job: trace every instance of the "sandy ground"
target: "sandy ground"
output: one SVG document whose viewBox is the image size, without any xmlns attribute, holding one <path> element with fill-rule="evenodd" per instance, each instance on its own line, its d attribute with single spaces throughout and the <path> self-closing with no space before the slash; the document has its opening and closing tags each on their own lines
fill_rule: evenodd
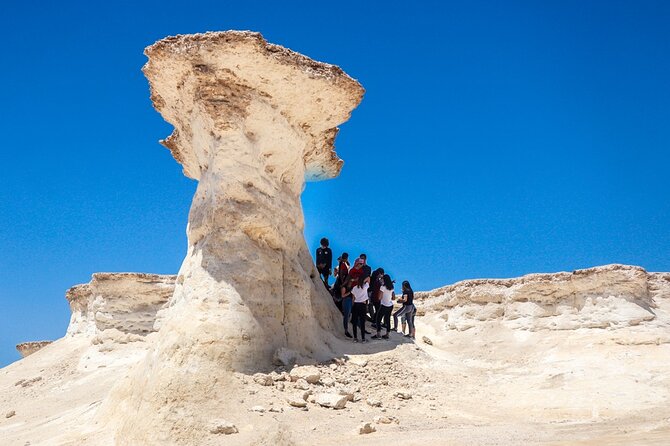
<svg viewBox="0 0 670 446">
<path fill-rule="evenodd" d="M 670 441 L 670 344 L 640 326 L 612 330 L 594 329 L 532 332 L 508 329 L 493 321 L 462 332 L 443 329 L 445 321 L 431 314 L 418 318 L 418 338 L 416 344 L 395 333 L 390 339 L 354 345 L 331 363 L 319 365 L 320 383 L 307 385 L 314 395 L 346 388 L 356 396 L 340 411 L 308 402 L 306 410 L 288 405 L 287 399 L 304 395 L 295 382 L 278 380 L 268 387 L 255 382 L 253 376 L 233 374 L 226 386 L 229 398 L 221 403 L 221 413 L 212 415 L 233 423 L 240 432 L 231 435 L 213 434 L 206 429 L 194 436 L 194 444 L 252 444 L 339 445 L 346 441 L 373 445 L 400 442 L 404 445 L 422 444 L 487 445 L 540 444 L 667 445 Z M 0 371 L 0 445 L 75 444 L 111 444 L 115 441 L 97 431 L 95 412 L 111 387 L 144 352 L 142 341 L 102 348 L 76 338 L 65 338 Z M 357 427 L 368 421 L 377 429 L 374 433 L 360 435 Z M 391 424 L 375 423 L 375 417 L 391 417 Z M 396 396 L 397 391 L 411 395 L 408 400 Z M 426 344 L 421 337 L 427 336 L 433 345 Z M 278 368 L 275 379 L 285 370 Z"/>
</svg>

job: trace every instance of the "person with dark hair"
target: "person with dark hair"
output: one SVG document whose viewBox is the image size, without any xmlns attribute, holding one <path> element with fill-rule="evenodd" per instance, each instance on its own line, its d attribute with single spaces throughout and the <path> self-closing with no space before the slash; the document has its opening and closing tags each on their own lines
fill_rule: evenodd
<svg viewBox="0 0 670 446">
<path fill-rule="evenodd" d="M 377 314 L 379 310 L 381 297 L 380 293 L 380 289 L 383 283 L 384 272 L 383 268 L 378 268 L 371 274 L 369 294 L 370 300 L 368 307 L 368 311 L 370 315 L 370 319 L 373 324 L 376 324 L 378 319 Z M 377 327 L 378 331 L 380 329 Z"/>
<path fill-rule="evenodd" d="M 388 274 L 384 274 L 382 279 L 384 284 L 380 288 L 381 299 L 380 300 L 380 305 L 377 311 L 377 318 L 376 320 L 377 334 L 371 337 L 377 339 L 383 338 L 384 339 L 388 339 L 390 330 L 390 320 L 393 307 L 393 300 L 395 300 L 394 286 L 390 276 Z M 380 337 L 382 320 L 383 320 L 386 331 L 386 334 Z"/>
<path fill-rule="evenodd" d="M 359 276 L 355 283 L 357 284 L 351 289 L 351 293 L 353 296 L 352 321 L 354 342 L 358 342 L 357 333 L 357 329 L 360 328 L 361 334 L 361 342 L 367 342 L 365 338 L 366 331 L 365 330 L 366 310 L 368 299 L 369 278 L 366 278 Z"/>
<path fill-rule="evenodd" d="M 347 277 L 349 273 L 350 264 L 348 259 L 349 257 L 348 253 L 344 252 L 338 259 L 337 277 L 340 281 L 340 283 L 344 283 L 344 282 Z"/>
<path fill-rule="evenodd" d="M 400 309 L 393 314 L 394 324 L 393 330 L 397 332 L 398 317 L 404 316 L 406 319 L 409 326 L 409 333 L 405 336 L 408 337 L 415 338 L 414 315 L 415 307 L 413 302 L 414 294 L 410 284 L 408 281 L 403 281 L 402 286 L 402 297 L 397 300 L 404 305 Z"/>
<path fill-rule="evenodd" d="M 320 241 L 320 247 L 316 251 L 316 266 L 319 273 L 327 289 L 330 289 L 328 282 L 329 277 L 331 273 L 332 263 L 332 251 L 329 247 L 329 243 L 328 239 L 324 237 Z"/>
<path fill-rule="evenodd" d="M 368 266 L 367 261 L 367 254 L 363 253 L 359 255 L 359 260 L 360 258 L 363 262 L 362 271 L 363 269 L 363 277 L 371 277 L 371 275 L 372 271 L 370 266 Z"/>
<path fill-rule="evenodd" d="M 349 321 L 351 317 L 352 311 L 353 300 L 352 291 L 352 281 L 350 278 L 346 278 L 342 284 L 339 290 L 340 294 L 342 311 L 343 317 L 343 324 L 345 332 L 345 336 L 351 338 L 352 336 L 349 331 Z M 354 333 L 356 333 L 356 327 L 354 324 Z"/>
</svg>

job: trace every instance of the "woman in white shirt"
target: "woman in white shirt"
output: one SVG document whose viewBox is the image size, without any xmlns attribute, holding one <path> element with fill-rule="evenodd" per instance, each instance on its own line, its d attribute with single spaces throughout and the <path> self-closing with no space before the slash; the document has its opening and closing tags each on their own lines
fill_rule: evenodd
<svg viewBox="0 0 670 446">
<path fill-rule="evenodd" d="M 361 275 L 358 279 L 356 286 L 352 288 L 351 293 L 353 296 L 352 321 L 353 329 L 353 338 L 354 342 L 358 342 L 357 335 L 357 329 L 360 328 L 362 342 L 367 342 L 365 338 L 365 325 L 368 297 L 368 292 L 370 277 L 363 278 Z"/>
<path fill-rule="evenodd" d="M 381 300 L 381 304 L 377 313 L 376 324 L 377 330 L 377 334 L 371 338 L 375 339 L 381 339 L 379 338 L 389 339 L 391 313 L 392 313 L 394 299 L 395 301 L 394 287 L 393 282 L 388 274 L 383 275 L 383 284 L 380 288 Z M 382 320 L 386 330 L 386 335 L 380 336 Z"/>
</svg>

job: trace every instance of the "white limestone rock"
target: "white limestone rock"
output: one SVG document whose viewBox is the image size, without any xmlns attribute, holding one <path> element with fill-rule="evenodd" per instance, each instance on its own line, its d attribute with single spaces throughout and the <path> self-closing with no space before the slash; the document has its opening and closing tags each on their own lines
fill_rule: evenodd
<svg viewBox="0 0 670 446">
<path fill-rule="evenodd" d="M 306 399 L 301 396 L 298 396 L 294 395 L 287 398 L 287 400 L 288 404 L 294 407 L 302 408 L 307 406 L 307 402 Z"/>
<path fill-rule="evenodd" d="M 338 129 L 362 99 L 364 88 L 336 66 L 320 63 L 282 47 L 267 43 L 259 33 L 229 31 L 167 37 L 144 50 L 149 59 L 143 70 L 150 83 L 152 104 L 175 129 L 163 143 L 182 166 L 185 175 L 198 181 L 187 224 L 188 249 L 177 278 L 175 290 L 164 313 L 156 341 L 141 364 L 113 392 L 101 411 L 119 427 L 119 442 L 142 444 L 145 431 L 153 431 L 156 437 L 166 436 L 171 424 L 170 401 L 177 401 L 185 423 L 197 424 L 203 401 L 225 398 L 221 387 L 213 389 L 201 383 L 226 382 L 231 371 L 247 372 L 270 366 L 275 352 L 282 347 L 295 351 L 302 357 L 322 361 L 333 357 L 332 345 L 337 344 L 338 313 L 317 274 L 303 235 L 304 221 L 300 197 L 306 182 L 337 177 L 343 163 L 334 152 L 334 142 Z M 132 414 L 125 408 L 141 408 L 141 414 Z M 183 370 L 198 370 L 197 374 L 183 373 Z"/>
<path fill-rule="evenodd" d="M 297 366 L 292 369 L 289 374 L 292 381 L 304 380 L 310 384 L 315 384 L 319 382 L 321 378 L 321 375 L 319 369 L 313 366 Z"/>
<path fill-rule="evenodd" d="M 319 393 L 315 395 L 315 401 L 319 406 L 335 409 L 344 409 L 348 400 L 347 395 L 343 395 L 332 393 Z"/>
<path fill-rule="evenodd" d="M 655 319 L 652 281 L 658 276 L 648 273 L 640 267 L 614 264 L 570 272 L 543 274 L 534 274 L 512 279 L 486 279 L 468 280 L 417 295 L 417 301 L 426 300 L 430 312 L 441 311 L 448 328 L 463 331 L 493 321 L 503 322 L 508 328 L 528 330 L 573 330 L 583 328 L 617 328 L 637 325 Z"/>
<path fill-rule="evenodd" d="M 164 308 L 174 291 L 176 276 L 140 273 L 94 273 L 90 283 L 74 286 L 65 293 L 72 312 L 67 332 L 67 336 L 89 336 L 97 343 L 102 343 L 106 339 L 116 342 L 140 341 L 147 335 L 156 331 L 157 320 L 160 316 L 160 310 Z"/>
<path fill-rule="evenodd" d="M 267 374 L 261 373 L 257 373 L 253 375 L 253 381 L 258 384 L 262 386 L 272 386 L 274 382 L 272 377 Z"/>
</svg>

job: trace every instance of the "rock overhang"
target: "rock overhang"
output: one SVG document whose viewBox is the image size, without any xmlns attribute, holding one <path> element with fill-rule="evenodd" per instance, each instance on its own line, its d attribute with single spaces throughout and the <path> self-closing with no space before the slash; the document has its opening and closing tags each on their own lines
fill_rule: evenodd
<svg viewBox="0 0 670 446">
<path fill-rule="evenodd" d="M 334 141 L 340 124 L 348 120 L 352 110 L 361 102 L 364 92 L 364 88 L 335 65 L 319 62 L 281 46 L 268 43 L 260 33 L 247 31 L 226 31 L 167 37 L 146 48 L 145 53 L 149 59 L 143 70 L 150 83 L 152 101 L 155 107 L 174 128 L 173 133 L 161 143 L 169 149 L 176 161 L 182 164 L 185 176 L 198 180 L 206 165 L 208 156 L 206 144 L 194 140 L 203 124 L 195 121 L 205 115 L 210 121 L 205 124 L 224 132 L 232 127 L 251 139 L 259 136 L 255 134 L 252 114 L 275 110 L 276 116 L 259 116 L 264 126 L 280 117 L 301 140 L 301 144 L 287 144 L 275 150 L 292 150 L 301 146 L 306 181 L 317 181 L 336 177 L 344 164 L 334 151 Z M 265 146 L 280 145 L 287 142 L 279 138 L 274 141 L 265 141 Z M 263 103 L 265 108 L 254 108 L 252 103 Z M 194 133 L 194 125 L 199 127 Z"/>
</svg>

